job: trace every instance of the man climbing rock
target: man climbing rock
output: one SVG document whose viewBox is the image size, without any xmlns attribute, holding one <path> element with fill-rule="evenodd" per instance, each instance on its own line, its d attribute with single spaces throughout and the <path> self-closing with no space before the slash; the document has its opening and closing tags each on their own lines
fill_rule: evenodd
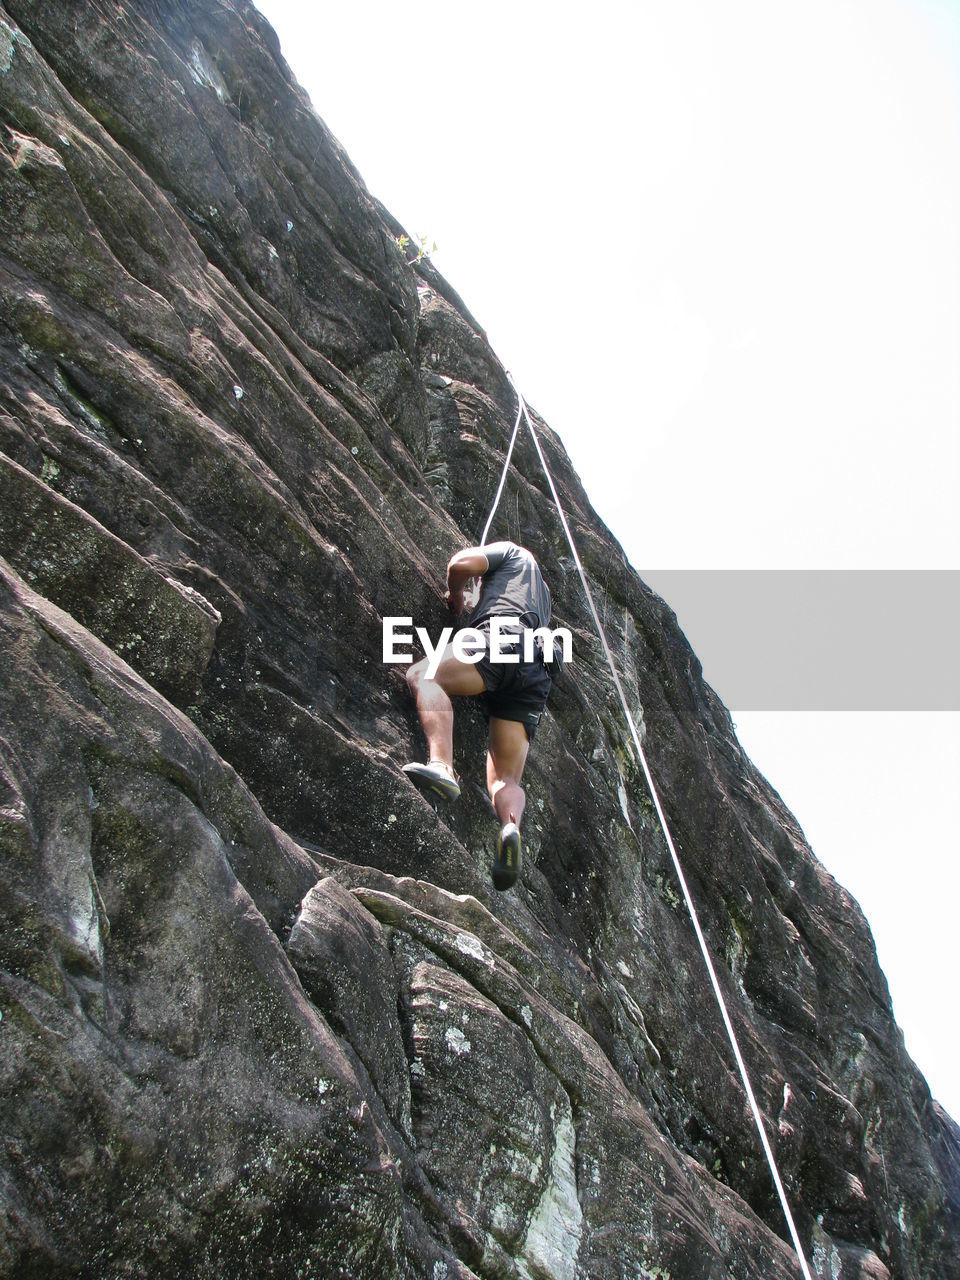
<svg viewBox="0 0 960 1280">
<path fill-rule="evenodd" d="M 407 764 L 403 769 L 419 786 L 451 802 L 461 793 L 453 767 L 453 696 L 478 696 L 490 729 L 486 769 L 487 791 L 501 826 L 491 873 L 496 889 L 505 890 L 515 882 L 521 865 L 520 829 L 526 798 L 520 783 L 529 749 L 553 682 L 543 659 L 552 657 L 552 645 L 546 653 L 542 637 L 525 647 L 532 660 L 525 660 L 524 633 L 549 625 L 552 599 L 533 554 L 516 543 L 505 541 L 458 551 L 448 563 L 446 602 L 457 616 L 465 613 L 467 583 L 478 578 L 468 618 L 460 622 L 479 634 L 472 652 L 480 655 L 476 662 L 463 661 L 454 651 L 453 640 L 448 641 L 431 678 L 426 658 L 408 668 L 407 679 L 429 747 L 428 764 Z"/>
</svg>

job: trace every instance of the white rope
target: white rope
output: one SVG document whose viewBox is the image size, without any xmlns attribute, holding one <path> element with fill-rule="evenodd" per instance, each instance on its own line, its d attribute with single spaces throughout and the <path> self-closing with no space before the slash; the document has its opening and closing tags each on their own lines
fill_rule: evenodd
<svg viewBox="0 0 960 1280">
<path fill-rule="evenodd" d="M 487 536 L 496 510 L 502 494 L 511 458 L 525 406 L 518 392 L 519 406 L 515 423 L 509 444 L 498 488 L 478 545 L 482 548 L 487 544 Z"/>
<path fill-rule="evenodd" d="M 640 739 L 621 684 L 598 612 L 558 494 L 541 448 L 539 440 L 519 389 L 510 377 L 519 402 L 517 423 L 525 417 L 571 550 L 621 703 L 694 928 L 750 1105 L 759 1135 L 805 1280 L 812 1280 L 794 1220 L 764 1126 L 762 1117 L 691 895 L 678 857 Z M 506 467 L 487 525 L 488 529 L 501 493 L 506 472 Z M 510 447 L 511 452 L 517 429 L 516 425 Z"/>
</svg>

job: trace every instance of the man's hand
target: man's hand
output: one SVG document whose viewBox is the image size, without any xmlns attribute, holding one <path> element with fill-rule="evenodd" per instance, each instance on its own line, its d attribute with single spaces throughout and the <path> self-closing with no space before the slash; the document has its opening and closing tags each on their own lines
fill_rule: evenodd
<svg viewBox="0 0 960 1280">
<path fill-rule="evenodd" d="M 444 598 L 452 612 L 459 614 L 463 612 L 465 602 L 464 597 L 464 589 L 471 578 L 480 578 L 488 569 L 488 560 L 480 548 L 467 548 L 457 553 L 450 560 L 447 570 L 447 590 Z"/>
</svg>

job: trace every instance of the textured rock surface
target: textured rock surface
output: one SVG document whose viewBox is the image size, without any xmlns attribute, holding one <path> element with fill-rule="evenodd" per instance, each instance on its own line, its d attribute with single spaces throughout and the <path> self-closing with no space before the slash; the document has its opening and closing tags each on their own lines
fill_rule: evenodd
<svg viewBox="0 0 960 1280">
<path fill-rule="evenodd" d="M 289 74 L 270 28 L 243 0 L 73 4 L 8 0 L 0 8 L 0 851 L 0 1272 L 4 1275 L 627 1278 L 786 1278 L 799 1274 L 698 952 L 531 444 L 521 437 L 497 532 L 532 546 L 543 564 L 576 657 L 557 683 L 528 768 L 528 860 L 518 889 L 498 897 L 486 879 L 492 825 L 482 786 L 483 723 L 472 707 L 457 718 L 462 801 L 439 820 L 399 771 L 422 747 L 401 669 L 380 664 L 381 617 L 407 613 L 434 631 L 443 623 L 440 572 L 450 551 L 479 535 L 515 410 L 503 370 L 462 301 L 427 263 L 408 268 L 394 240 L 399 228 L 370 195 Z M 819 866 L 794 819 L 746 757 L 667 606 L 639 581 L 592 510 L 555 436 L 542 425 L 544 443 L 603 610 L 815 1272 L 832 1280 L 960 1276 L 960 1136 L 905 1053 L 867 925 L 855 903 Z"/>
</svg>

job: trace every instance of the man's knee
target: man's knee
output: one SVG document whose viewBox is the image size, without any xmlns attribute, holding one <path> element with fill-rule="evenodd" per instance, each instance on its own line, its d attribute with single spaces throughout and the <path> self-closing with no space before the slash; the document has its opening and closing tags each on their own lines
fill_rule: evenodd
<svg viewBox="0 0 960 1280">
<path fill-rule="evenodd" d="M 506 787 L 516 788 L 518 791 L 523 792 L 523 788 L 519 778 L 511 776 L 496 776 L 488 781 L 488 793 L 491 800 L 494 800 L 497 794 Z"/>
<path fill-rule="evenodd" d="M 408 668 L 406 672 L 406 682 L 411 692 L 415 694 L 419 688 L 425 676 L 427 665 L 427 659 L 425 658 L 419 661 Z"/>
</svg>

